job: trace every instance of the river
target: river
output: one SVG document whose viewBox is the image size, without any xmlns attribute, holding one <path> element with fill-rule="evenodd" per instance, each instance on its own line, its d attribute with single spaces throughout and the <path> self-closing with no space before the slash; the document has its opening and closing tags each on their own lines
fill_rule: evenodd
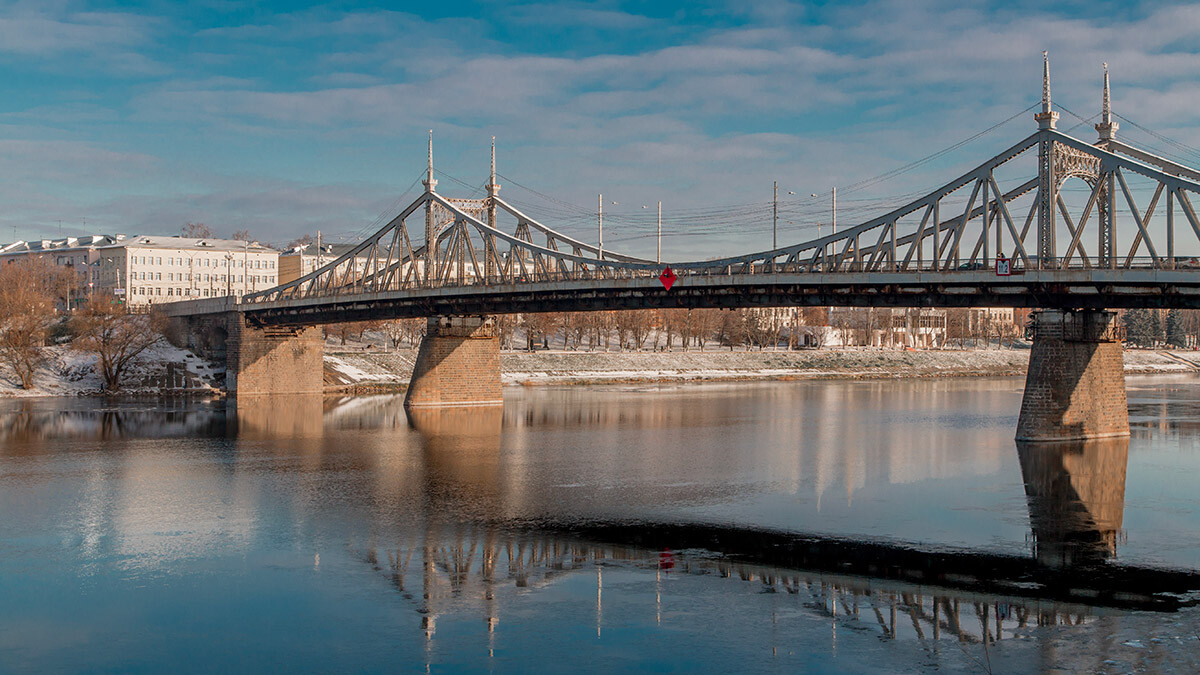
<svg viewBox="0 0 1200 675">
<path fill-rule="evenodd" d="M 1200 669 L 1200 574 L 1200 377 L 1135 376 L 1128 379 L 1132 439 L 1063 446 L 1017 446 L 1012 440 L 1023 382 L 1014 378 L 783 382 L 664 386 L 508 387 L 503 408 L 404 413 L 399 396 L 280 398 L 257 401 L 38 399 L 0 401 L 0 671 L 487 671 L 741 670 L 848 672 Z"/>
</svg>

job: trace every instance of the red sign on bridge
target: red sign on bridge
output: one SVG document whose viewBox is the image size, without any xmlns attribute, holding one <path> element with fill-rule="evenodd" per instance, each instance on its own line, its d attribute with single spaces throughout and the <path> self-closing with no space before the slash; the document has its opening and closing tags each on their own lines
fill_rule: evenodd
<svg viewBox="0 0 1200 675">
<path fill-rule="evenodd" d="M 673 271 L 667 266 L 658 278 L 666 290 L 670 290 L 677 278 Z"/>
</svg>

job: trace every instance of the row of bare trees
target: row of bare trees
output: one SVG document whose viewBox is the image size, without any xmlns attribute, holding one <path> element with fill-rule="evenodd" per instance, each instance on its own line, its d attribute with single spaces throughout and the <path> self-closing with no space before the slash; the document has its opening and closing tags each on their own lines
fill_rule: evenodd
<svg viewBox="0 0 1200 675">
<path fill-rule="evenodd" d="M 63 312 L 71 295 L 78 291 L 79 279 L 73 270 L 54 265 L 44 258 L 29 257 L 0 265 L 0 363 L 7 367 L 15 381 L 24 389 L 34 388 L 36 372 L 49 358 L 48 344 L 52 341 L 68 343 L 71 349 L 96 355 L 96 368 L 108 390 L 117 390 L 127 367 L 137 356 L 161 339 L 161 333 L 146 314 L 130 314 L 125 305 L 115 297 L 97 294 L 73 312 Z"/>
</svg>

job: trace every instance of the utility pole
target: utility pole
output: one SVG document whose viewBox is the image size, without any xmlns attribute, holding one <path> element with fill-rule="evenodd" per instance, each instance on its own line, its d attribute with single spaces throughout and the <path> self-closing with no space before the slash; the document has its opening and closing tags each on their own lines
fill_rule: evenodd
<svg viewBox="0 0 1200 675">
<path fill-rule="evenodd" d="M 658 203 L 657 232 L 657 247 L 656 262 L 661 263 L 661 246 L 662 224 L 662 204 L 660 200 Z"/>
<path fill-rule="evenodd" d="M 242 276 L 243 280 L 242 285 L 243 286 L 242 295 L 245 295 L 248 291 L 247 279 L 246 274 L 246 270 L 249 269 L 248 260 L 248 249 L 251 242 L 247 241 L 244 243 L 243 272 Z M 301 265 L 300 276 L 304 276 L 302 262 L 303 258 L 303 254 L 301 250 Z"/>
<path fill-rule="evenodd" d="M 833 234 L 836 234 L 837 214 L 837 190 L 835 185 L 832 189 L 832 220 L 831 225 Z"/>
<path fill-rule="evenodd" d="M 777 181 L 773 181 L 773 219 L 772 242 L 772 251 L 777 247 L 777 234 L 778 212 L 778 186 Z"/>
<path fill-rule="evenodd" d="M 603 261 L 603 202 L 602 193 L 598 195 L 598 258 Z"/>
</svg>

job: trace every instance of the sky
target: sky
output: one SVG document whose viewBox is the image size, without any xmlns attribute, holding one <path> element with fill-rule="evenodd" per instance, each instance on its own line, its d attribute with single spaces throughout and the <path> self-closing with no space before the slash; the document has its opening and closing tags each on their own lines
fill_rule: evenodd
<svg viewBox="0 0 1200 675">
<path fill-rule="evenodd" d="M 262 241 L 280 244 L 319 229 L 329 241 L 352 241 L 416 197 L 432 128 L 440 193 L 476 197 L 487 178 L 489 145 L 495 135 L 502 195 L 551 226 L 591 240 L 598 192 L 605 194 L 606 247 L 644 253 L 656 203 L 662 200 L 669 252 L 687 257 L 761 248 L 770 241 L 772 180 L 781 186 L 780 244 L 809 238 L 817 222 L 828 219 L 830 187 L 841 185 L 839 223 L 846 224 L 944 182 L 1036 130 L 1030 109 L 1040 98 L 1042 49 L 1050 52 L 1054 102 L 1064 114 L 1059 128 L 1090 141 L 1100 104 L 1101 62 L 1112 70 L 1114 111 L 1141 127 L 1123 123 L 1123 138 L 1200 166 L 1200 5 L 1099 1 L 971 3 L 930 0 L 800 3 L 774 1 L 606 2 L 249 3 L 226 1 L 100 3 L 51 0 L 0 2 L 0 241 L 89 233 L 174 234 L 187 222 L 203 222 L 223 236 L 245 228 Z M 945 154 L 936 154 L 986 130 L 985 134 Z M 868 181 L 906 166 L 889 180 Z"/>
</svg>

